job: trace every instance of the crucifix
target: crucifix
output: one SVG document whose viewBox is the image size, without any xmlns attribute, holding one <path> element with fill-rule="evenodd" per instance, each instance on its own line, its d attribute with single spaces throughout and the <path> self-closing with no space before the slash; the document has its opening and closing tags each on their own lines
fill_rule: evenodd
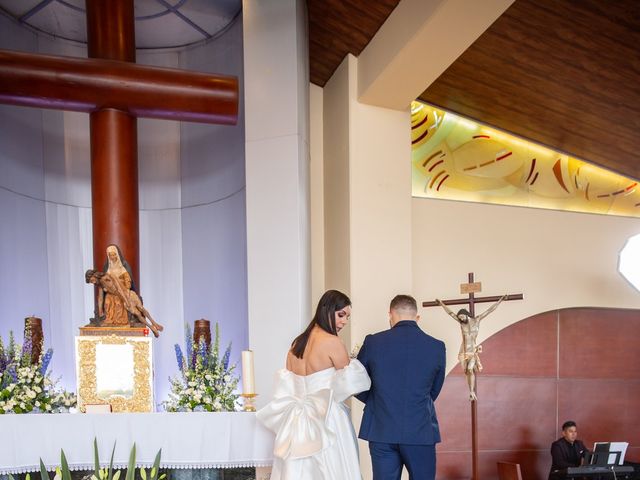
<svg viewBox="0 0 640 480">
<path fill-rule="evenodd" d="M 139 285 L 138 168 L 137 159 L 137 117 L 220 124 L 236 124 L 238 111 L 238 80 L 234 77 L 135 65 L 134 0 L 86 0 L 88 59 L 42 55 L 0 50 L 0 103 L 24 106 L 84 112 L 90 114 L 91 172 L 93 247 L 94 267 L 104 263 L 106 247 L 111 244 L 119 245 L 131 265 L 135 284 Z"/>
<path fill-rule="evenodd" d="M 468 273 L 468 283 L 460 284 L 460 293 L 469 294 L 467 298 L 447 300 L 436 300 L 422 303 L 423 307 L 441 306 L 451 316 L 460 323 L 463 336 L 459 359 L 465 373 L 469 387 L 471 404 L 472 450 L 472 480 L 479 480 L 478 467 L 477 405 L 476 389 L 477 385 L 476 373 L 482 369 L 479 357 L 481 346 L 476 345 L 476 339 L 479 332 L 480 321 L 496 309 L 502 301 L 523 300 L 523 294 L 514 294 L 499 296 L 476 297 L 475 293 L 481 292 L 481 282 L 474 282 L 474 273 Z M 494 303 L 487 310 L 476 316 L 475 311 L 475 303 Z M 456 313 L 452 312 L 446 305 L 468 305 L 468 310 L 463 309 Z"/>
</svg>

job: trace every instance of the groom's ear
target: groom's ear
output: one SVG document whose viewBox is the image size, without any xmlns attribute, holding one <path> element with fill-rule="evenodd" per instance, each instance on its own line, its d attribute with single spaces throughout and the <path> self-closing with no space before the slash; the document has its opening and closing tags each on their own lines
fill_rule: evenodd
<svg viewBox="0 0 640 480">
<path fill-rule="evenodd" d="M 419 322 L 421 319 L 420 315 L 418 313 L 416 316 L 416 322 Z"/>
</svg>

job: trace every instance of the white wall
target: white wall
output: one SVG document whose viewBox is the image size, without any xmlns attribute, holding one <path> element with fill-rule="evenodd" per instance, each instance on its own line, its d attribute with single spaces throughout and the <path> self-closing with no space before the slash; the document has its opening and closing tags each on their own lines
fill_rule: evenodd
<svg viewBox="0 0 640 480">
<path fill-rule="evenodd" d="M 411 293 L 411 197 L 405 193 L 410 191 L 410 110 L 400 111 L 361 104 L 357 100 L 357 59 L 349 54 L 326 85 L 324 91 L 324 114 L 323 131 L 315 129 L 312 137 L 323 135 L 325 160 L 324 179 L 325 250 L 326 288 L 337 288 L 349 294 L 354 305 L 350 325 L 339 334 L 350 350 L 368 334 L 388 327 L 388 309 L 391 298 L 400 293 Z M 365 478 L 370 478 L 370 463 L 366 442 L 360 442 L 362 470 Z M 362 403 L 352 400 L 353 416 L 358 429 L 362 412 Z"/>
<path fill-rule="evenodd" d="M 255 351 L 256 387 L 259 394 L 257 405 L 265 404 L 271 396 L 274 372 L 283 367 L 287 351 L 292 341 L 310 320 L 309 157 L 309 86 L 306 20 L 306 3 L 302 0 L 283 0 L 268 2 L 260 0 L 243 0 L 244 31 L 244 54 L 246 117 L 246 198 L 249 335 L 250 347 Z"/>
<path fill-rule="evenodd" d="M 212 42 L 181 50 L 179 68 L 191 70 L 237 76 L 239 80 L 239 112 L 237 125 L 211 125 L 182 122 L 180 126 L 182 253 L 184 320 L 192 325 L 195 319 L 205 318 L 220 324 L 222 349 L 232 341 L 231 363 L 239 362 L 242 350 L 248 347 L 247 274 L 245 207 L 245 134 L 243 80 L 243 24 L 238 19 L 223 35 Z M 176 369 L 174 355 L 169 355 L 172 367 Z"/>
<path fill-rule="evenodd" d="M 479 340 L 483 340 L 509 325 L 538 313 L 561 308 L 589 306 L 594 307 L 640 308 L 640 296 L 617 271 L 618 253 L 629 237 L 640 232 L 640 219 L 461 202 L 414 198 L 412 202 L 413 268 L 413 291 L 420 302 L 443 298 L 461 298 L 458 285 L 466 282 L 468 272 L 474 272 L 476 280 L 482 282 L 482 295 L 490 296 L 508 293 L 524 293 L 524 300 L 505 302 L 483 322 Z M 444 340 L 447 345 L 448 370 L 455 366 L 460 341 L 458 325 L 441 309 L 432 307 L 422 310 L 422 327 L 428 332 Z M 491 304 L 477 304 L 476 313 L 483 311 Z"/>
<path fill-rule="evenodd" d="M 326 289 L 337 289 L 351 296 L 350 259 L 351 246 L 350 231 L 350 176 L 349 157 L 350 149 L 349 126 L 349 78 L 350 74 L 349 60 L 344 60 L 324 87 L 323 102 L 323 130 L 315 129 L 311 131 L 312 144 L 319 141 L 323 143 L 324 162 L 323 176 L 324 182 L 322 191 L 323 201 L 325 284 Z M 349 344 L 350 325 L 341 332 L 341 338 Z M 321 211 L 312 210 L 312 217 Z M 312 262 L 316 264 L 321 260 L 316 258 Z"/>
<path fill-rule="evenodd" d="M 309 172 L 310 184 L 309 188 L 310 194 L 310 230 L 311 248 L 310 252 L 311 260 L 311 303 L 316 303 L 325 290 L 325 259 L 324 252 L 325 248 L 324 207 L 324 184 L 323 121 L 323 88 L 310 83 L 310 103 L 309 107 L 310 125 L 310 131 L 319 133 L 309 137 L 310 150 L 310 163 Z"/>
<path fill-rule="evenodd" d="M 43 173 L 43 138 L 42 111 L 4 105 L 0 105 L 0 197 L 0 335 L 7 339 L 8 332 L 12 329 L 21 340 L 25 317 L 34 315 L 42 318 L 45 335 L 51 333 L 49 297 L 49 275 L 47 257 L 47 237 L 45 199 L 45 183 Z M 37 36 L 22 28 L 14 21 L 0 14 L 0 48 L 37 52 L 38 45 Z"/>
</svg>

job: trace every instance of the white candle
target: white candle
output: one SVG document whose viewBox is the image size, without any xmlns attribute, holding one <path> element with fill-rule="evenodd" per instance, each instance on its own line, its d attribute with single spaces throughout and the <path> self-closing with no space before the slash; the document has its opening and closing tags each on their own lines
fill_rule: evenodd
<svg viewBox="0 0 640 480">
<path fill-rule="evenodd" d="M 246 351 L 242 351 L 242 376 L 243 394 L 255 394 L 254 360 L 253 351 L 249 350 L 244 350 Z"/>
</svg>

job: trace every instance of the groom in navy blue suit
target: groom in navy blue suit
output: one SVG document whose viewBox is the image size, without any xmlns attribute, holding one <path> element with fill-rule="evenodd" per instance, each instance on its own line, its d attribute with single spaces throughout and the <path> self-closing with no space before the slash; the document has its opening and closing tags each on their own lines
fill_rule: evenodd
<svg viewBox="0 0 640 480">
<path fill-rule="evenodd" d="M 389 314 L 391 329 L 366 337 L 358 355 L 360 361 L 368 372 L 372 382 L 371 389 L 355 396 L 365 404 L 359 437 L 368 441 L 373 467 L 373 480 L 400 480 L 403 466 L 407 468 L 411 480 L 435 480 L 435 444 L 441 441 L 434 403 L 443 385 L 445 373 L 445 344 L 425 333 L 416 325 L 419 318 L 415 299 L 407 295 L 398 295 L 391 301 Z"/>
</svg>

